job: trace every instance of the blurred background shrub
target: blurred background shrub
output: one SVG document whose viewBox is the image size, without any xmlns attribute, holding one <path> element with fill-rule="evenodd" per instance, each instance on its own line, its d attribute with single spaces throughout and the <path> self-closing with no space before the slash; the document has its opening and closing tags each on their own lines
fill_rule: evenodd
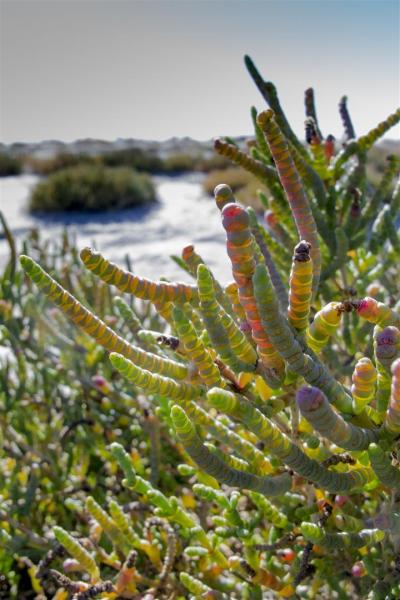
<svg viewBox="0 0 400 600">
<path fill-rule="evenodd" d="M 39 158 L 33 155 L 26 156 L 24 160 L 24 166 L 27 170 L 39 175 L 47 176 L 60 170 L 67 168 L 84 164 L 90 164 L 96 162 L 94 158 L 88 155 L 82 153 L 74 154 L 67 152 L 61 152 L 49 158 Z"/>
<path fill-rule="evenodd" d="M 0 152 L 0 177 L 7 176 L 17 175 L 21 173 L 22 167 L 21 161 L 19 159 L 12 156 L 6 153 Z"/>
<path fill-rule="evenodd" d="M 203 184 L 204 191 L 211 196 L 216 186 L 221 182 L 223 182 L 230 186 L 237 199 L 246 206 L 250 206 L 259 212 L 262 211 L 262 205 L 257 195 L 257 191 L 260 187 L 260 184 L 256 177 L 251 174 L 247 171 L 240 167 L 232 166 L 227 168 L 211 170 L 204 179 Z"/>
<path fill-rule="evenodd" d="M 155 188 L 150 177 L 144 173 L 139 173 L 127 167 L 108 168 L 98 165 L 81 165 L 64 169 L 49 176 L 47 180 L 40 182 L 34 190 L 30 200 L 30 211 L 71 211 L 78 210 L 97 211 L 115 209 L 125 209 L 154 202 L 156 198 Z"/>
<path fill-rule="evenodd" d="M 98 157 L 98 160 L 108 167 L 118 167 L 123 166 L 132 168 L 138 171 L 143 171 L 151 173 L 163 172 L 163 160 L 154 153 L 145 151 L 138 148 L 131 148 L 129 149 L 111 151 Z"/>
</svg>

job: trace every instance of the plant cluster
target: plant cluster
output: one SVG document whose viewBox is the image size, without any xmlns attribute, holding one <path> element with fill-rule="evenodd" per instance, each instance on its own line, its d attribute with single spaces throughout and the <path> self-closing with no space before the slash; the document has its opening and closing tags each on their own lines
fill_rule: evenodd
<svg viewBox="0 0 400 600">
<path fill-rule="evenodd" d="M 19 175 L 22 169 L 22 165 L 20 160 L 11 156 L 4 152 L 0 152 L 0 177 Z"/>
<path fill-rule="evenodd" d="M 110 486 L 117 495 L 120 484 L 112 478 L 114 469 L 107 464 L 108 445 L 115 441 L 130 447 L 137 471 L 142 476 L 149 467 L 151 480 L 159 483 L 168 494 L 174 491 L 174 474 L 167 469 L 160 470 L 158 455 L 161 451 L 173 466 L 180 460 L 175 446 L 162 431 L 159 421 L 148 401 L 115 375 L 104 350 L 88 337 L 78 332 L 43 299 L 34 297 L 31 283 L 16 266 L 17 254 L 13 237 L 2 217 L 5 235 L 9 243 L 11 258 L 0 278 L 0 537 L 0 598 L 7 600 L 11 598 L 26 599 L 36 597 L 41 587 L 35 577 L 35 567 L 51 547 L 51 528 L 56 525 L 72 531 L 79 530 L 85 522 L 83 505 L 87 494 L 93 493 L 100 503 L 104 502 Z M 73 240 L 65 234 L 57 243 L 43 242 L 34 230 L 24 243 L 24 251 L 37 259 L 50 273 L 57 273 L 58 280 L 108 323 L 117 327 L 128 340 L 134 339 L 146 349 L 150 349 L 149 342 L 139 340 L 139 321 L 149 329 L 162 330 L 162 323 L 151 307 L 114 297 L 106 285 L 96 285 L 90 273 L 82 273 L 78 253 Z M 140 506 L 137 513 L 141 517 L 145 514 Z"/>
<path fill-rule="evenodd" d="M 0 153 L 0 176 L 18 175 L 24 170 L 42 176 L 47 176 L 64 169 L 84 165 L 110 167 L 127 167 L 142 172 L 158 175 L 162 174 L 169 175 L 181 174 L 189 171 L 208 172 L 214 169 L 221 169 L 230 165 L 230 161 L 218 155 L 209 154 L 213 147 L 207 144 L 202 147 L 199 142 L 199 150 L 190 153 L 172 152 L 163 157 L 159 149 L 149 150 L 138 148 L 131 148 L 119 150 L 111 150 L 97 154 L 80 152 L 74 153 L 66 151 L 61 151 L 49 158 L 40 158 L 34 155 L 25 153 L 19 148 L 20 155 L 15 157 L 10 149 Z"/>
<path fill-rule="evenodd" d="M 81 165 L 63 169 L 51 175 L 35 187 L 30 199 L 30 211 L 44 211 L 59 212 L 83 210 L 88 211 L 102 211 L 131 208 L 140 205 L 145 205 L 156 201 L 155 188 L 151 179 L 146 173 L 138 173 L 126 167 L 111 168 L 107 167 L 87 165 Z"/>
<path fill-rule="evenodd" d="M 38 595 L 58 598 L 165 598 L 343 598 L 397 599 L 400 595 L 399 521 L 400 331 L 398 250 L 400 243 L 395 224 L 400 205 L 400 182 L 388 194 L 399 167 L 397 157 L 390 157 L 380 184 L 373 190 L 366 180 L 367 151 L 400 117 L 400 109 L 366 135 L 356 138 L 344 99 L 340 105 L 347 143 L 339 150 L 331 136 L 323 137 L 317 121 L 312 89 L 306 91 L 306 147 L 296 137 L 288 124 L 273 84 L 264 81 L 248 57 L 245 64 L 271 109 L 254 115 L 255 137 L 247 153 L 230 141 L 216 141 L 216 150 L 254 174 L 263 186 L 260 196 L 266 208 L 265 227 L 251 209 L 242 208 L 227 185 L 216 186 L 215 199 L 226 235 L 233 281 L 225 286 L 218 282 L 192 245 L 185 247 L 178 261 L 194 283 L 150 281 L 116 265 L 88 247 L 79 254 L 86 269 L 97 278 L 96 287 L 86 291 L 78 268 L 64 280 L 45 254 L 35 261 L 26 250 L 20 260 L 24 270 L 46 298 L 60 308 L 55 334 L 64 337 L 65 316 L 81 330 L 76 341 L 102 359 L 103 380 L 96 382 L 108 404 L 94 407 L 71 372 L 82 374 L 101 363 L 77 355 L 68 369 L 73 394 L 57 404 L 47 398 L 48 432 L 40 417 L 27 422 L 28 399 L 21 415 L 20 373 L 15 376 L 5 414 L 9 425 L 22 437 L 6 444 L 6 451 L 39 446 L 45 459 L 33 467 L 31 454 L 22 452 L 5 475 L 0 518 L 4 524 L 2 538 L 7 549 L 3 560 L 30 555 L 29 571 Z M 68 408 L 91 411 L 94 432 L 83 434 L 62 449 L 52 437 L 49 453 L 58 452 L 47 465 L 45 447 Z M 28 315 L 23 286 L 30 286 L 15 269 L 14 253 L 3 284 L 9 297 L 7 310 L 16 312 L 6 331 L 16 327 L 37 329 Z M 45 512 L 39 503 L 57 496 L 42 486 L 48 481 L 65 497 L 65 489 L 89 476 L 90 489 L 70 492 L 63 506 Z M 145 303 L 156 324 L 140 325 L 131 300 Z M 147 430 L 133 435 L 130 419 L 147 419 Z M 31 354 L 31 341 L 26 352 L 14 350 L 16 370 Z M 49 384 L 65 390 L 62 367 Z M 41 371 L 32 364 L 22 375 L 33 382 Z M 128 422 L 112 423 L 122 401 Z M 62 482 L 39 470 L 58 468 Z M 113 299 L 111 285 L 124 295 Z M 22 515 L 26 497 L 34 499 Z M 25 478 L 18 474 L 25 457 Z M 37 534 L 42 544 L 34 553 Z"/>
</svg>

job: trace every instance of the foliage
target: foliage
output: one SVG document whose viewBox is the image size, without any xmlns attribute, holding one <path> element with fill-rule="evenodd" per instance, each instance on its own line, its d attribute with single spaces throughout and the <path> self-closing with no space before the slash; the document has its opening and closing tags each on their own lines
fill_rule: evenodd
<svg viewBox="0 0 400 600">
<path fill-rule="evenodd" d="M 166 156 L 161 156 L 159 150 L 146 150 L 139 148 L 133 148 L 110 151 L 94 155 L 83 153 L 60 152 L 51 158 L 39 158 L 32 155 L 25 156 L 22 161 L 25 169 L 39 175 L 47 176 L 66 168 L 85 165 L 112 167 L 128 167 L 136 171 L 154 174 L 176 174 L 193 171 L 204 172 L 219 168 L 228 167 L 229 161 L 225 158 L 214 154 L 208 156 L 213 147 L 207 145 L 207 149 L 190 154 L 179 152 L 171 153 Z M 0 160 L 11 161 L 10 156 L 3 154 Z"/>
<path fill-rule="evenodd" d="M 34 568 L 52 545 L 52 526 L 57 526 L 73 531 L 85 527 L 84 504 L 88 492 L 103 504 L 109 484 L 123 505 L 129 502 L 115 475 L 115 470 L 107 462 L 109 443 L 118 442 L 129 448 L 139 474 L 152 472 L 151 479 L 170 494 L 174 489 L 174 477 L 167 468 L 159 469 L 158 453 L 162 452 L 173 465 L 179 460 L 179 455 L 162 428 L 149 402 L 138 394 L 115 373 L 101 348 L 87 336 L 77 332 L 61 315 L 55 314 L 49 302 L 33 297 L 31 284 L 16 267 L 16 255 L 14 241 L 3 219 L 3 224 L 10 244 L 11 258 L 0 278 L 0 516 L 2 541 L 0 545 L 0 572 L 12 588 L 3 598 L 32 598 L 32 588 L 38 589 Z M 81 272 L 78 253 L 67 234 L 55 244 L 42 241 L 34 231 L 24 243 L 24 250 L 39 260 L 47 270 L 58 274 L 59 281 L 70 289 L 108 323 L 118 328 L 126 338 L 136 340 L 143 350 L 149 350 L 149 343 L 141 341 L 134 323 L 140 321 L 150 330 L 162 330 L 163 324 L 151 307 L 128 299 L 123 318 L 119 307 L 121 303 L 109 293 L 108 287 L 95 281 L 92 275 Z M 139 518 L 152 515 L 133 505 L 131 514 Z M 6 546 L 5 541 L 10 531 L 14 534 L 12 543 Z"/>
<path fill-rule="evenodd" d="M 12 156 L 8 153 L 0 152 L 0 177 L 12 176 L 20 174 L 22 167 L 20 160 Z"/>
<path fill-rule="evenodd" d="M 138 171 L 142 171 L 152 173 L 157 173 L 163 170 L 163 160 L 155 154 L 136 148 L 121 150 L 106 153 L 97 158 L 98 160 L 107 167 L 119 167 L 123 166 L 132 168 Z"/>
<path fill-rule="evenodd" d="M 66 152 L 61 152 L 50 158 L 39 158 L 27 155 L 24 159 L 24 167 L 36 174 L 46 176 L 66 168 L 73 167 L 80 165 L 95 164 L 95 159 L 88 155 L 82 153 L 78 154 L 74 154 Z"/>
<path fill-rule="evenodd" d="M 81 165 L 62 170 L 52 175 L 46 180 L 39 183 L 33 191 L 30 201 L 30 210 L 35 211 L 49 211 L 54 212 L 83 210 L 90 211 L 99 211 L 131 208 L 135 206 L 152 203 L 156 200 L 154 185 L 148 175 L 143 173 L 137 173 L 130 169 L 122 167 L 112 169 L 99 166 L 85 166 Z"/>
<path fill-rule="evenodd" d="M 202 185 L 206 193 L 212 196 L 215 188 L 221 181 L 230 186 L 239 202 L 247 206 L 252 206 L 258 213 L 263 211 L 263 205 L 257 196 L 257 190 L 259 187 L 259 183 L 256 177 L 243 169 L 233 166 L 227 167 L 228 168 L 211 170 L 204 179 Z"/>
<path fill-rule="evenodd" d="M 197 170 L 198 167 L 199 157 L 193 156 L 188 155 L 184 153 L 175 153 L 165 158 L 163 162 L 163 172 L 170 174 L 178 174 Z"/>
<path fill-rule="evenodd" d="M 400 201 L 399 183 L 387 202 L 387 191 L 399 168 L 391 163 L 375 191 L 368 189 L 365 170 L 366 156 L 375 141 L 400 118 L 399 111 L 366 135 L 356 138 L 344 99 L 339 106 L 346 135 L 353 137 L 339 150 L 319 133 L 312 91 L 305 92 L 309 147 L 303 147 L 289 126 L 272 83 L 263 80 L 248 57 L 248 69 L 271 109 L 254 116 L 255 140 L 249 154 L 228 141 L 217 141 L 217 150 L 250 171 L 263 185 L 262 199 L 269 211 L 265 229 L 252 210 L 240 206 L 228 185 L 217 185 L 214 197 L 226 235 L 233 282 L 222 287 L 191 245 L 183 249 L 181 264 L 194 280 L 191 284 L 146 280 L 86 247 L 79 255 L 89 274 L 78 269 L 78 256 L 66 238 L 57 255 L 29 242 L 20 260 L 28 280 L 16 268 L 12 236 L 8 234 L 11 258 L 2 281 L 4 332 L 14 358 L 2 368 L 3 467 L 1 518 L 5 568 L 14 598 L 21 587 L 21 563 L 26 566 L 36 593 L 52 598 L 245 598 L 398 598 L 400 594 L 399 527 L 400 336 L 398 234 L 394 224 Z M 27 292 L 32 281 L 41 291 L 38 307 Z M 91 395 L 84 386 L 88 376 L 100 394 Z M 49 344 L 38 336 L 53 323 Z M 47 300 L 51 300 L 61 310 L 50 318 Z M 78 421 L 62 444 L 62 431 Z M 112 285 L 124 296 L 113 299 Z M 59 259 L 67 258 L 68 267 L 60 268 Z M 81 331 L 73 334 L 67 318 Z"/>
</svg>

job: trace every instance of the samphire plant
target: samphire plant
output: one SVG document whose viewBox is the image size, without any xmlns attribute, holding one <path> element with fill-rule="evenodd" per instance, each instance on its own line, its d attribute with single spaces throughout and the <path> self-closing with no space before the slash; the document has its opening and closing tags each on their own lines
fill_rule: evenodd
<svg viewBox="0 0 400 600">
<path fill-rule="evenodd" d="M 167 331 L 142 330 L 136 335 L 147 347 L 123 338 L 29 257 L 21 256 L 22 268 L 45 295 L 84 332 L 109 352 L 111 366 L 136 388 L 144 391 L 158 418 L 166 422 L 185 462 L 178 467 L 174 497 L 137 470 L 130 442 L 112 443 L 103 454 L 110 476 L 106 502 L 101 505 L 95 489 L 77 509 L 84 523 L 70 532 L 58 525 L 52 529 L 57 542 L 32 570 L 40 593 L 56 588 L 56 598 L 258 598 L 396 598 L 400 597 L 398 436 L 400 432 L 400 318 L 398 296 L 400 239 L 396 227 L 400 202 L 400 182 L 391 188 L 399 167 L 399 159 L 391 156 L 379 187 L 371 189 L 366 178 L 367 151 L 400 117 L 400 109 L 366 135 L 356 138 L 344 98 L 339 105 L 347 139 L 340 150 L 331 136 L 323 137 L 317 120 L 312 89 L 306 91 L 306 145 L 300 142 L 289 126 L 273 84 L 264 81 L 247 56 L 247 67 L 270 108 L 262 112 L 252 111 L 256 133 L 246 153 L 231 141 L 216 141 L 216 150 L 255 174 L 263 185 L 260 196 L 267 209 L 265 228 L 253 211 L 238 205 L 229 187 L 221 183 L 214 192 L 226 237 L 234 281 L 223 287 L 191 245 L 183 249 L 180 265 L 195 278 L 192 284 L 146 280 L 114 264 L 89 247 L 80 252 L 84 266 L 106 284 L 150 303 L 166 323 Z M 140 503 L 149 517 L 143 520 L 128 503 Z M 3 531 L 3 543 L 12 545 L 12 522 Z M 130 321 L 129 307 L 119 300 L 121 315 Z M 53 568 L 68 553 L 62 567 Z"/>
</svg>

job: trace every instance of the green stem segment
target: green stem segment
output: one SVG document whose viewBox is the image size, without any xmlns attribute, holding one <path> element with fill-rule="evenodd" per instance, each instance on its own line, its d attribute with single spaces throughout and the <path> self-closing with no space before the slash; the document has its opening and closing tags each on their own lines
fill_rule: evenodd
<svg viewBox="0 0 400 600">
<path fill-rule="evenodd" d="M 284 434 L 280 431 L 278 427 L 261 413 L 258 409 L 238 395 L 218 388 L 214 388 L 207 393 L 208 400 L 213 407 L 230 415 L 242 422 L 265 443 L 269 451 L 280 459 L 289 467 L 300 475 L 313 482 L 323 489 L 336 493 L 347 492 L 355 488 L 360 488 L 370 480 L 370 472 L 366 469 L 358 469 L 343 473 L 332 472 L 316 461 L 310 458 Z"/>
<path fill-rule="evenodd" d="M 211 453 L 201 441 L 197 434 L 195 429 L 185 412 L 181 407 L 174 405 L 171 410 L 171 415 L 176 432 L 185 449 L 198 466 L 221 483 L 231 486 L 252 490 L 269 496 L 280 495 L 290 490 L 291 484 L 291 478 L 289 474 L 285 474 L 275 477 L 260 477 L 251 473 L 239 471 L 227 465 L 215 455 Z"/>
<path fill-rule="evenodd" d="M 257 345 L 257 352 L 263 365 L 269 372 L 268 383 L 274 387 L 279 387 L 284 377 L 284 363 L 274 347 L 261 323 L 255 300 L 252 279 L 256 264 L 254 256 L 254 241 L 250 229 L 249 216 L 243 208 L 236 204 L 227 204 L 222 211 L 222 222 L 227 234 L 227 249 L 232 265 L 232 274 L 238 286 L 239 299 L 245 311 L 247 322 L 250 324 L 254 341 Z"/>
<path fill-rule="evenodd" d="M 160 394 L 167 397 L 185 400 L 196 399 L 204 393 L 203 388 L 197 385 L 193 385 L 182 382 L 176 382 L 171 378 L 164 377 L 155 373 L 139 368 L 129 360 L 117 353 L 110 353 L 110 360 L 113 365 L 123 376 L 148 392 Z"/>
<path fill-rule="evenodd" d="M 391 372 L 392 370 L 392 376 L 391 393 L 389 407 L 386 414 L 385 425 L 385 429 L 392 435 L 398 435 L 400 432 L 400 357 L 392 365 Z"/>
<path fill-rule="evenodd" d="M 321 256 L 316 224 L 312 212 L 310 205 L 299 175 L 290 153 L 288 145 L 285 138 L 275 120 L 273 111 L 269 110 L 261 113 L 258 117 L 258 123 L 264 132 L 277 168 L 282 185 L 285 190 L 293 215 L 300 238 L 306 240 L 311 244 L 311 255 L 313 262 L 313 294 L 315 298 L 317 291 L 321 268 Z"/>
<path fill-rule="evenodd" d="M 382 448 L 374 443 L 370 445 L 368 452 L 372 468 L 380 482 L 384 485 L 396 491 L 400 491 L 400 471 L 392 465 L 390 459 Z"/>
<path fill-rule="evenodd" d="M 207 386 L 222 385 L 221 377 L 218 369 L 214 363 L 207 349 L 204 345 L 191 322 L 182 309 L 175 307 L 172 314 L 176 328 L 177 333 L 182 343 L 189 358 L 194 362 L 198 369 L 201 378 Z"/>
<path fill-rule="evenodd" d="M 329 373 L 316 357 L 313 358 L 304 352 L 285 319 L 281 313 L 274 294 L 269 276 L 265 266 L 260 264 L 256 268 L 253 278 L 254 292 L 263 327 L 272 342 L 288 365 L 291 371 L 302 377 L 310 384 L 321 388 L 332 403 L 345 412 L 352 413 L 352 399 L 343 388 Z"/>
<path fill-rule="evenodd" d="M 135 276 L 134 274 L 121 268 L 90 248 L 86 247 L 81 252 L 80 256 L 86 268 L 98 276 L 106 283 L 116 286 L 120 291 L 131 294 L 139 298 L 151 301 L 160 304 L 173 301 L 183 303 L 197 300 L 197 291 L 195 286 L 182 283 L 177 283 L 157 282 Z"/>
<path fill-rule="evenodd" d="M 309 541 L 330 550 L 337 550 L 349 548 L 361 548 L 368 545 L 376 544 L 384 539 L 385 533 L 378 529 L 365 529 L 357 533 L 337 532 L 339 533 L 329 533 L 323 528 L 313 523 L 302 523 L 301 530 L 304 537 Z"/>
<path fill-rule="evenodd" d="M 54 302 L 68 318 L 110 352 L 115 352 L 122 355 L 142 368 L 178 379 L 185 379 L 188 375 L 187 367 L 175 361 L 163 358 L 144 351 L 128 343 L 119 336 L 102 321 L 94 315 L 53 279 L 36 263 L 30 257 L 22 255 L 20 261 L 23 268 L 28 275 L 50 300 Z"/>
<path fill-rule="evenodd" d="M 258 222 L 256 214 L 252 208 L 248 207 L 246 210 L 249 217 L 251 230 L 258 245 L 267 267 L 282 310 L 286 310 L 288 306 L 288 294 L 279 272 L 276 266 L 273 258 L 264 239 L 262 231 L 262 227 Z"/>
<path fill-rule="evenodd" d="M 199 265 L 197 273 L 198 286 L 200 302 L 200 311 L 209 336 L 215 349 L 226 364 L 236 372 L 253 372 L 256 367 L 257 355 L 243 334 L 231 318 L 218 303 L 215 294 L 214 282 L 211 274 L 205 265 Z"/>
<path fill-rule="evenodd" d="M 303 386 L 297 392 L 296 397 L 297 403 L 302 414 L 318 433 L 338 446 L 347 450 L 365 450 L 372 442 L 376 442 L 378 438 L 378 431 L 359 427 L 347 422 L 336 412 L 335 412 L 322 391 L 315 387 L 309 386 Z"/>
</svg>

